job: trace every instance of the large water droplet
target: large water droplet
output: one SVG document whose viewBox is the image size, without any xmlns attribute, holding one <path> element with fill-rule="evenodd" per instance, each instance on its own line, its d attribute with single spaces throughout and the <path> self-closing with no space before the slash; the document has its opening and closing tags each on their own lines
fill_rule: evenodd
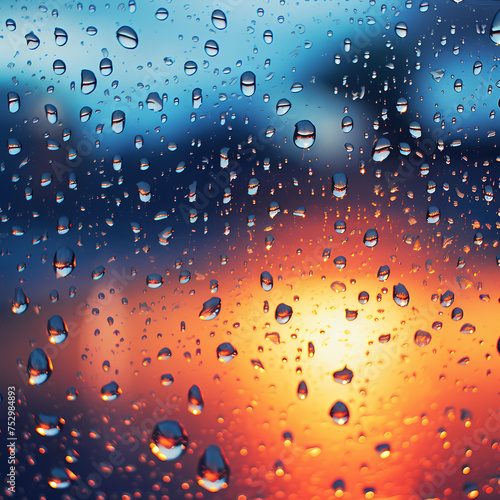
<svg viewBox="0 0 500 500">
<path fill-rule="evenodd" d="M 156 424 L 152 434 L 150 446 L 152 453 L 159 459 L 163 461 L 170 460 L 175 460 L 184 454 L 187 448 L 188 442 L 188 435 L 183 425 L 176 421 L 172 420 L 166 420 Z"/>
<path fill-rule="evenodd" d="M 81 72 L 81 92 L 84 94 L 89 94 L 93 92 L 97 86 L 97 82 L 95 74 L 91 71 L 84 68 Z"/>
<path fill-rule="evenodd" d="M 138 38 L 137 34 L 131 27 L 127 26 L 122 26 L 117 30 L 116 35 L 118 41 L 124 48 L 129 49 L 135 49 L 138 44 Z"/>
<path fill-rule="evenodd" d="M 276 307 L 275 316 L 276 321 L 280 324 L 285 324 L 291 319 L 293 312 L 293 308 L 283 303 L 281 303 Z"/>
<path fill-rule="evenodd" d="M 395 26 L 395 32 L 399 38 L 406 38 L 408 29 L 406 23 L 402 22 L 398 22 Z"/>
<path fill-rule="evenodd" d="M 399 283 L 396 285 L 394 285 L 393 290 L 393 297 L 394 301 L 398 306 L 402 307 L 406 307 L 409 303 L 410 297 L 409 299 L 409 294 L 406 288 L 403 284 Z"/>
<path fill-rule="evenodd" d="M 226 16 L 223 11 L 217 9 L 212 12 L 212 17 L 211 15 L 212 22 L 215 28 L 221 30 L 225 29 L 227 25 L 227 21 Z"/>
<path fill-rule="evenodd" d="M 68 247 L 65 246 L 58 249 L 55 253 L 53 261 L 53 267 L 57 277 L 66 277 L 72 272 L 76 265 L 76 260 L 74 252 Z"/>
<path fill-rule="evenodd" d="M 348 422 L 349 418 L 349 411 L 346 405 L 341 401 L 337 401 L 332 407 L 330 411 L 330 415 L 334 422 L 339 425 L 344 425 Z"/>
<path fill-rule="evenodd" d="M 40 39 L 33 32 L 28 33 L 25 37 L 27 45 L 29 50 L 35 50 L 40 44 Z"/>
<path fill-rule="evenodd" d="M 315 141 L 316 131 L 315 126 L 308 120 L 301 120 L 295 124 L 295 128 L 293 137 L 294 143 L 297 147 L 301 149 L 305 149 L 309 148 L 313 145 Z"/>
<path fill-rule="evenodd" d="M 9 92 L 8 95 L 8 106 L 9 112 L 14 113 L 16 113 L 20 108 L 20 99 L 19 95 L 15 92 Z"/>
<path fill-rule="evenodd" d="M 55 28 L 54 33 L 55 41 L 56 45 L 60 46 L 64 46 L 67 42 L 68 38 L 67 32 L 61 28 Z"/>
<path fill-rule="evenodd" d="M 68 329 L 66 324 L 62 317 L 58 315 L 54 315 L 47 321 L 47 330 L 49 337 L 49 341 L 54 344 L 59 344 L 63 342 L 67 338 L 68 334 Z"/>
<path fill-rule="evenodd" d="M 220 311 L 221 307 L 221 299 L 217 297 L 213 297 L 204 303 L 202 309 L 199 314 L 199 318 L 206 321 L 212 320 L 217 317 Z"/>
<path fill-rule="evenodd" d="M 252 71 L 247 71 L 241 75 L 240 82 L 240 88 L 243 95 L 249 97 L 254 95 L 256 87 L 256 80 L 255 75 Z"/>
<path fill-rule="evenodd" d="M 430 333 L 427 332 L 422 330 L 418 330 L 415 334 L 414 339 L 415 344 L 420 347 L 423 347 L 427 345 L 431 342 L 432 337 L 431 337 Z"/>
<path fill-rule="evenodd" d="M 236 350 L 232 345 L 231 343 L 227 342 L 220 344 L 217 348 L 217 356 L 219 361 L 223 363 L 226 363 L 232 360 L 238 354 Z"/>
<path fill-rule="evenodd" d="M 260 279 L 261 286 L 264 291 L 270 291 L 273 287 L 273 278 L 271 274 L 267 271 L 263 271 L 261 274 Z"/>
<path fill-rule="evenodd" d="M 218 446 L 214 445 L 210 445 L 204 452 L 200 459 L 197 474 L 197 480 L 198 484 L 207 490 L 212 492 L 216 492 L 228 487 L 229 481 L 229 477 L 230 471 L 228 461 Z"/>
<path fill-rule="evenodd" d="M 101 391 L 101 397 L 104 401 L 109 402 L 117 399 L 122 393 L 122 391 L 118 384 L 114 381 L 112 381 L 102 386 Z"/>
<path fill-rule="evenodd" d="M 28 360 L 27 371 L 29 378 L 29 385 L 39 385 L 47 381 L 51 375 L 53 370 L 52 362 L 43 349 L 37 348 L 31 352 Z"/>
<path fill-rule="evenodd" d="M 363 242 L 366 246 L 370 248 L 376 246 L 378 242 L 378 237 L 379 239 L 378 233 L 376 229 L 368 229 L 365 234 L 363 240 Z"/>
<path fill-rule="evenodd" d="M 350 384 L 352 380 L 354 374 L 353 373 L 346 365 L 342 370 L 337 371 L 333 373 L 333 377 L 335 382 L 345 385 L 346 384 Z"/>
<path fill-rule="evenodd" d="M 21 314 L 26 311 L 29 305 L 29 300 L 21 287 L 15 288 L 14 297 L 12 303 L 12 312 L 16 314 Z"/>
<path fill-rule="evenodd" d="M 383 137 L 378 139 L 374 145 L 372 152 L 372 157 L 375 162 L 380 162 L 384 160 L 389 156 L 391 149 L 391 143 L 387 138 Z"/>
<path fill-rule="evenodd" d="M 336 172 L 332 177 L 332 192 L 334 196 L 338 198 L 342 198 L 346 195 L 347 191 L 348 183 L 347 176 L 342 172 Z"/>
<path fill-rule="evenodd" d="M 58 434 L 63 430 L 65 423 L 64 419 L 54 415 L 39 413 L 35 418 L 36 431 L 41 435 L 49 437 L 54 436 Z"/>
<path fill-rule="evenodd" d="M 203 411 L 204 405 L 203 397 L 202 397 L 200 389 L 196 384 L 190 387 L 188 394 L 188 411 L 194 415 L 199 415 Z"/>
</svg>

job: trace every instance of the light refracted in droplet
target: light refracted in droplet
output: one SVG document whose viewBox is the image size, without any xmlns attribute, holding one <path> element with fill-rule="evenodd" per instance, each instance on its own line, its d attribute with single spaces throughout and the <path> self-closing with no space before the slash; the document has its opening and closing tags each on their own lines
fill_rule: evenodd
<svg viewBox="0 0 500 500">
<path fill-rule="evenodd" d="M 127 26 L 122 26 L 117 30 L 116 35 L 118 41 L 124 48 L 129 49 L 135 49 L 138 44 L 138 38 L 137 34 L 131 27 Z"/>
<path fill-rule="evenodd" d="M 220 311 L 221 307 L 221 299 L 217 297 L 213 297 L 204 303 L 202 309 L 199 314 L 199 318 L 206 321 L 212 320 L 217 317 Z"/>
<path fill-rule="evenodd" d="M 295 124 L 295 128 L 293 137 L 294 143 L 298 148 L 303 149 L 311 148 L 315 141 L 316 135 L 316 130 L 314 125 L 308 120 L 301 120 Z"/>
<path fill-rule="evenodd" d="M 197 479 L 198 485 L 211 492 L 216 492 L 228 487 L 229 481 L 230 470 L 228 461 L 219 447 L 215 445 L 210 445 L 204 452 L 199 461 L 197 473 Z"/>
<path fill-rule="evenodd" d="M 330 411 L 330 415 L 334 422 L 339 425 L 344 425 L 348 422 L 349 418 L 349 411 L 346 405 L 341 401 L 337 401 L 332 407 Z"/>
<path fill-rule="evenodd" d="M 166 420 L 156 424 L 152 434 L 150 446 L 152 453 L 159 459 L 163 461 L 174 460 L 178 458 L 184 454 L 188 445 L 188 435 L 183 425 L 176 421 L 172 420 Z"/>
<path fill-rule="evenodd" d="M 31 352 L 28 360 L 27 371 L 29 377 L 28 381 L 30 385 L 39 385 L 47 381 L 51 376 L 53 369 L 52 362 L 43 349 L 37 348 Z"/>
</svg>

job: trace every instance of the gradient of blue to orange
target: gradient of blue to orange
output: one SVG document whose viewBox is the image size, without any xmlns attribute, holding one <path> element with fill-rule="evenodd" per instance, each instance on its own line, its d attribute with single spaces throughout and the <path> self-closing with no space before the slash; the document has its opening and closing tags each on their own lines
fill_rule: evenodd
<svg viewBox="0 0 500 500">
<path fill-rule="evenodd" d="M 4 344 L 0 371 L 3 386 L 17 386 L 18 498 L 67 498 L 256 499 L 429 499 L 496 498 L 500 495 L 498 381 L 497 204 L 484 199 L 484 186 L 497 187 L 494 166 L 497 154 L 491 110 L 498 104 L 494 43 L 470 21 L 472 9 L 480 25 L 492 23 L 495 6 L 437 2 L 426 10 L 416 4 L 361 2 L 357 5 L 313 2 L 182 6 L 160 2 L 83 6 L 25 2 L 25 7 L 1 6 L 0 11 L 17 22 L 16 32 L 2 28 L 7 45 L 0 84 L 4 95 L 15 90 L 22 104 L 18 114 L 5 113 L 1 135 L 21 141 L 22 153 L 3 162 L 1 265 Z M 157 422 L 174 419 L 185 427 L 189 440 L 185 454 L 173 461 L 160 460 L 151 452 L 151 435 Z M 230 465 L 229 485 L 217 492 L 209 492 L 197 476 L 198 460 L 209 445 L 218 445 Z M 25 369 L 32 348 L 42 347 L 53 361 L 54 371 L 46 384 L 31 386 Z M 76 268 L 67 278 L 57 278 L 51 264 L 55 251 L 66 244 L 76 252 Z M 306 118 L 315 124 L 316 142 L 309 150 L 300 149 L 293 144 L 294 123 Z M 55 437 L 39 436 L 34 421 L 37 413 L 57 414 L 66 424 Z M 45 325 L 55 313 L 66 321 L 70 335 L 62 344 L 52 345 Z M 134 27 L 140 42 L 132 51 L 120 46 L 114 33 L 121 25 Z M 79 91 L 81 69 L 91 69 L 97 76 L 97 90 L 86 96 Z M 390 157 L 378 164 L 372 157 L 372 147 L 380 136 L 391 139 Z M 332 195 L 331 176 L 339 171 L 348 175 L 347 195 L 340 199 Z M 20 285 L 30 300 L 26 313 L 11 313 L 13 290 Z M 214 296 L 221 298 L 221 312 L 210 322 L 199 318 L 204 303 Z M 256 73 L 256 94 L 242 97 L 238 78 L 246 70 Z M 188 410 L 188 390 L 197 384 L 205 404 L 201 413 Z M 338 426 L 329 414 L 337 400 L 348 406 L 349 420 Z M 145 102 L 150 92 L 167 93 L 162 112 L 154 113 Z M 399 282 L 410 292 L 409 306 L 399 308 L 391 294 Z M 238 353 L 228 364 L 217 358 L 217 346 L 229 341 Z M 124 110 L 127 120 L 123 134 L 111 132 L 111 113 Z M 66 467 L 71 486 L 59 491 L 50 471 Z M 216 7 L 227 13 L 228 29 L 217 30 L 210 17 Z M 100 388 L 114 380 L 120 387 L 119 398 L 106 402 Z M 274 310 L 283 302 L 294 310 L 287 324 L 277 323 Z M 346 366 L 354 373 L 351 384 L 337 384 L 332 374 Z M 99 60 L 107 54 L 114 64 L 112 76 L 99 74 Z M 373 249 L 363 245 L 363 235 L 376 227 L 380 240 Z M 49 124 L 43 114 L 47 102 L 58 107 L 58 123 Z M 136 182 L 150 183 L 151 202 L 140 202 Z M 23 36 L 33 30 L 41 40 L 40 48 L 30 52 Z M 54 28 L 65 28 L 69 43 L 61 48 L 54 43 Z M 439 206 L 440 222 L 428 225 L 425 213 L 430 206 Z M 66 215 L 73 225 L 66 235 L 57 234 L 58 218 Z M 261 289 L 260 272 L 272 273 L 274 284 L 271 292 Z M 432 334 L 430 344 L 421 347 L 413 340 L 418 329 Z M 158 272 L 165 281 L 157 290 L 147 287 L 146 277 Z M 284 97 L 293 105 L 285 116 L 276 116 L 276 103 Z M 217 41 L 220 53 L 212 58 L 202 49 L 209 38 Z M 174 232 L 166 247 L 158 243 L 158 234 L 171 224 Z M 411 137 L 408 125 L 417 119 L 423 128 L 421 140 Z M 449 289 L 455 294 L 452 307 L 441 307 L 439 297 Z M 393 30 L 396 22 L 407 22 L 408 36 L 400 39 Z M 186 60 L 198 62 L 198 72 L 190 78 L 183 70 Z M 193 109 L 192 89 L 202 88 L 203 105 Z M 53 75 L 54 59 L 68 63 L 65 75 Z M 390 278 L 381 283 L 376 272 L 383 265 L 390 266 Z M 457 95 L 452 82 L 460 76 L 468 96 Z M 83 124 L 79 117 L 82 106 L 92 107 L 92 118 Z M 352 117 L 353 132 L 341 132 L 342 117 Z M 472 63 L 480 57 L 484 66 L 482 74 L 472 76 Z M 408 158 L 398 153 L 400 142 L 408 142 L 413 153 Z M 99 281 L 91 280 L 92 270 L 101 265 L 107 270 Z M 170 14 L 164 22 L 155 18 L 156 9 L 166 6 Z M 447 72 L 439 83 L 428 73 L 443 66 Z M 399 97 L 409 100 L 406 113 L 395 112 Z M 60 151 L 48 151 L 46 139 L 59 140 Z M 78 189 L 68 189 L 69 173 L 78 175 Z M 193 181 L 197 181 L 197 202 L 187 200 Z M 228 148 L 229 167 L 220 169 L 223 148 Z M 113 170 L 113 156 L 123 156 L 122 170 Z M 42 173 L 53 175 L 49 187 L 39 185 Z M 256 196 L 247 192 L 253 178 L 260 182 Z M 347 231 L 339 235 L 333 224 L 344 219 Z M 347 267 L 338 270 L 332 260 L 345 256 Z M 168 346 L 172 357 L 159 361 L 158 352 Z M 191 272 L 189 283 L 179 283 L 180 271 Z M 279 215 L 269 216 L 272 201 L 279 202 Z M 187 214 L 194 206 L 199 219 L 192 225 Z M 450 317 L 456 306 L 464 310 L 461 320 Z M 79 152 L 76 161 L 66 159 L 72 146 Z M 370 295 L 366 305 L 357 300 L 362 290 Z M 262 36 L 267 28 L 274 34 L 271 45 Z M 159 210 L 168 212 L 167 220 L 154 221 Z M 304 85 L 301 93 L 290 92 L 296 81 Z M 33 187 L 33 199 L 27 202 L 24 188 Z M 420 174 L 423 162 L 430 164 L 429 176 Z M 437 182 L 436 193 L 429 192 L 428 178 Z M 348 321 L 345 310 L 357 311 L 356 320 Z M 75 401 L 66 394 L 71 386 L 79 393 Z M 64 129 L 72 130 L 69 142 L 61 140 Z M 226 188 L 231 188 L 231 202 L 222 201 Z M 171 385 L 161 384 L 166 373 L 174 379 Z M 463 46 L 458 57 L 451 52 L 454 44 Z M 24 236 L 13 235 L 15 225 L 25 230 Z M 483 235 L 482 245 L 473 244 L 478 231 Z M 211 293 L 211 280 L 218 280 L 218 291 Z M 462 140 L 461 148 L 449 146 L 457 137 Z M 145 146 L 136 148 L 139 133 Z M 187 169 L 175 173 L 182 160 Z M 59 301 L 48 298 L 57 289 Z M 0 498 L 12 497 L 4 488 Z"/>
</svg>

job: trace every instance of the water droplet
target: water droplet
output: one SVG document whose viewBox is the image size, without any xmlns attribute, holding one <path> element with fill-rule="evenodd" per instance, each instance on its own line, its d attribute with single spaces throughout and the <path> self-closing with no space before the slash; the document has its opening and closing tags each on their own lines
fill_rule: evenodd
<svg viewBox="0 0 500 500">
<path fill-rule="evenodd" d="M 165 8 L 160 8 L 156 11 L 155 16 L 157 20 L 163 21 L 167 19 L 169 15 L 168 10 Z"/>
<path fill-rule="evenodd" d="M 289 100 L 284 98 L 281 98 L 276 105 L 276 112 L 278 116 L 282 116 L 286 114 L 291 108 L 291 104 Z"/>
<path fill-rule="evenodd" d="M 109 402 L 115 400 L 122 394 L 122 390 L 116 382 L 112 381 L 104 385 L 101 389 L 101 398 L 105 401 Z"/>
<path fill-rule="evenodd" d="M 406 288 L 403 284 L 399 283 L 397 284 L 399 285 L 394 285 L 393 290 L 393 297 L 394 301 L 398 306 L 402 307 L 406 307 L 409 303 L 410 297 L 409 299 L 409 294 Z"/>
<path fill-rule="evenodd" d="M 113 68 L 112 61 L 108 58 L 103 58 L 100 62 L 99 67 L 100 71 L 103 76 L 109 76 L 113 72 Z"/>
<path fill-rule="evenodd" d="M 431 337 L 430 333 L 427 332 L 422 330 L 419 330 L 415 333 L 414 337 L 414 341 L 417 346 L 422 347 L 426 346 L 427 345 L 431 342 L 432 337 Z"/>
<path fill-rule="evenodd" d="M 358 302 L 363 305 L 367 303 L 369 300 L 369 296 L 368 292 L 364 291 L 363 291 L 359 293 L 358 298 Z"/>
<path fill-rule="evenodd" d="M 230 471 L 228 461 L 219 447 L 215 445 L 210 445 L 204 452 L 200 459 L 197 472 L 197 479 L 198 485 L 211 492 L 216 492 L 228 487 L 229 481 L 229 477 Z"/>
<path fill-rule="evenodd" d="M 443 307 L 450 307 L 454 301 L 454 293 L 449 290 L 448 289 L 445 293 L 441 294 L 440 299 L 440 305 Z"/>
<path fill-rule="evenodd" d="M 378 139 L 374 145 L 372 152 L 372 159 L 376 162 L 381 162 L 386 159 L 389 155 L 392 147 L 390 142 L 387 138 L 383 137 L 383 138 Z"/>
<path fill-rule="evenodd" d="M 333 377 L 335 382 L 345 385 L 346 384 L 350 384 L 352 380 L 354 374 L 353 373 L 346 365 L 342 370 L 337 371 L 333 373 Z"/>
<path fill-rule="evenodd" d="M 295 128 L 293 137 L 294 143 L 298 148 L 303 149 L 311 148 L 315 141 L 316 134 L 316 130 L 314 125 L 308 120 L 301 120 L 295 124 Z"/>
<path fill-rule="evenodd" d="M 123 132 L 125 125 L 125 114 L 122 110 L 117 110 L 112 113 L 111 129 L 112 127 L 113 132 L 119 134 Z"/>
<path fill-rule="evenodd" d="M 206 54 L 210 57 L 212 57 L 216 56 L 219 52 L 219 47 L 216 41 L 214 40 L 208 40 L 205 44 L 205 50 Z"/>
<path fill-rule="evenodd" d="M 343 198 L 347 193 L 348 181 L 347 176 L 342 172 L 336 172 L 332 177 L 332 192 L 335 197 L 339 198 Z"/>
<path fill-rule="evenodd" d="M 401 38 L 405 38 L 407 35 L 408 29 L 406 23 L 402 22 L 398 22 L 395 26 L 395 32 L 397 36 Z"/>
<path fill-rule="evenodd" d="M 29 385 L 39 385 L 47 381 L 51 376 L 53 369 L 52 362 L 43 349 L 37 348 L 31 352 L 28 360 L 27 371 L 29 378 Z"/>
<path fill-rule="evenodd" d="M 330 415 L 334 422 L 339 425 L 344 425 L 348 422 L 349 418 L 349 412 L 347 407 L 342 401 L 337 401 L 332 407 L 330 411 Z"/>
<path fill-rule="evenodd" d="M 221 299 L 217 297 L 213 297 L 204 303 L 202 310 L 199 314 L 199 318 L 206 321 L 212 320 L 217 317 L 220 311 L 221 307 Z"/>
<path fill-rule="evenodd" d="M 41 435 L 49 437 L 54 436 L 58 434 L 63 430 L 65 423 L 64 419 L 54 415 L 39 413 L 35 418 L 36 431 Z"/>
<path fill-rule="evenodd" d="M 297 390 L 297 394 L 298 398 L 302 400 L 306 399 L 308 394 L 308 390 L 307 385 L 305 381 L 301 381 L 298 386 Z"/>
<path fill-rule="evenodd" d="M 473 74 L 476 76 L 480 74 L 482 70 L 483 65 L 481 61 L 475 61 L 473 65 Z"/>
<path fill-rule="evenodd" d="M 261 286 L 264 291 L 270 291 L 273 287 L 273 278 L 271 274 L 267 271 L 263 271 L 261 274 L 260 279 Z"/>
<path fill-rule="evenodd" d="M 152 453 L 159 459 L 163 461 L 170 460 L 176 460 L 185 453 L 188 445 L 188 435 L 183 425 L 176 421 L 172 420 L 166 420 L 157 423 L 152 434 L 150 446 Z"/>
<path fill-rule="evenodd" d="M 67 488 L 71 485 L 71 481 L 68 472 L 64 469 L 57 467 L 51 469 L 50 473 L 47 478 L 49 486 L 54 489 L 63 489 Z"/>
<path fill-rule="evenodd" d="M 49 341 L 54 344 L 59 344 L 63 342 L 67 338 L 68 334 L 68 329 L 66 324 L 62 317 L 58 315 L 54 315 L 47 321 L 47 330 L 49 337 Z"/>
<path fill-rule="evenodd" d="M 19 95 L 15 92 L 8 92 L 8 106 L 9 112 L 14 113 L 16 113 L 20 108 L 20 99 Z"/>
<path fill-rule="evenodd" d="M 190 387 L 188 394 L 188 411 L 194 415 L 199 415 L 203 411 L 204 403 L 199 387 L 196 384 Z"/>
<path fill-rule="evenodd" d="M 131 27 L 127 26 L 122 26 L 117 30 L 116 35 L 118 41 L 124 48 L 129 49 L 135 49 L 138 44 L 138 38 L 137 34 Z"/>
<path fill-rule="evenodd" d="M 368 229 L 365 234 L 363 239 L 363 243 L 368 247 L 370 248 L 376 246 L 378 242 L 378 233 L 376 229 Z"/>
<path fill-rule="evenodd" d="M 264 42 L 267 44 L 271 44 L 273 41 L 273 32 L 270 30 L 265 30 L 263 36 Z"/>
<path fill-rule="evenodd" d="M 53 124 L 57 122 L 57 109 L 54 105 L 48 104 L 44 106 L 45 111 L 47 120 L 50 124 Z"/>
<path fill-rule="evenodd" d="M 60 46 L 64 46 L 67 42 L 68 38 L 67 32 L 61 28 L 55 28 L 54 33 L 55 41 L 56 45 Z"/>
<path fill-rule="evenodd" d="M 252 71 L 247 71 L 242 74 L 240 80 L 240 89 L 244 96 L 249 97 L 254 95 L 256 87 L 256 80 L 255 75 Z"/>
<path fill-rule="evenodd" d="M 16 314 L 21 314 L 26 311 L 29 305 L 29 300 L 21 287 L 17 287 L 19 288 L 15 288 L 14 297 L 12 304 L 12 312 Z"/>
<path fill-rule="evenodd" d="M 187 61 L 184 65 L 184 70 L 186 75 L 191 76 L 195 74 L 197 70 L 197 64 L 193 61 Z"/>
<path fill-rule="evenodd" d="M 93 270 L 91 273 L 91 277 L 93 280 L 97 280 L 101 279 L 104 275 L 105 274 L 105 270 L 104 266 L 100 265 L 93 269 Z"/>
<path fill-rule="evenodd" d="M 95 74 L 89 70 L 85 69 L 81 71 L 81 92 L 84 94 L 89 94 L 93 92 L 97 86 L 97 82 Z"/>
<path fill-rule="evenodd" d="M 286 324 L 291 319 L 293 312 L 292 308 L 284 303 L 280 303 L 276 308 L 275 314 L 275 318 L 278 323 L 281 324 Z"/>
<path fill-rule="evenodd" d="M 227 25 L 227 21 L 226 16 L 223 11 L 217 9 L 212 12 L 212 17 L 211 15 L 212 22 L 215 28 L 221 30 L 225 29 Z"/>
<path fill-rule="evenodd" d="M 353 121 L 351 117 L 350 116 L 347 116 L 343 117 L 341 124 L 342 131 L 345 133 L 349 133 L 353 128 Z"/>
<path fill-rule="evenodd" d="M 26 35 L 25 36 L 25 37 L 27 44 L 29 50 L 34 50 L 39 47 L 40 43 L 40 40 L 32 31 Z"/>
<path fill-rule="evenodd" d="M 63 246 L 56 251 L 54 256 L 53 263 L 53 267 L 57 277 L 66 277 L 72 272 L 76 265 L 76 260 L 74 252 L 69 247 Z"/>
<path fill-rule="evenodd" d="M 233 359 L 238 354 L 236 349 L 235 349 L 230 342 L 226 342 L 221 344 L 217 347 L 217 356 L 219 361 L 223 363 L 227 363 Z"/>
</svg>

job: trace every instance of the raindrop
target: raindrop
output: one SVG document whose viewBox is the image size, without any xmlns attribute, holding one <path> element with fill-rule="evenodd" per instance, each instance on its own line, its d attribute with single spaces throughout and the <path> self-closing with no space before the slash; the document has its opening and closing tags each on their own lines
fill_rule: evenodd
<svg viewBox="0 0 500 500">
<path fill-rule="evenodd" d="M 395 26 L 395 32 L 397 36 L 401 38 L 406 38 L 408 29 L 406 23 L 402 22 L 398 22 Z"/>
<path fill-rule="evenodd" d="M 49 337 L 49 341 L 53 344 L 59 344 L 63 342 L 67 338 L 68 334 L 68 328 L 65 322 L 61 316 L 57 315 L 53 315 L 47 322 L 47 330 Z"/>
<path fill-rule="evenodd" d="M 60 46 L 64 46 L 67 42 L 68 38 L 67 32 L 61 28 L 55 28 L 54 33 L 55 41 L 56 45 Z"/>
<path fill-rule="evenodd" d="M 124 48 L 129 49 L 135 49 L 138 44 L 138 39 L 137 34 L 131 27 L 127 26 L 122 26 L 117 30 L 116 35 L 118 41 Z"/>
<path fill-rule="evenodd" d="M 29 378 L 29 385 L 39 385 L 47 381 L 51 375 L 53 370 L 52 362 L 43 349 L 37 348 L 31 352 L 28 360 L 27 371 Z"/>
<path fill-rule="evenodd" d="M 428 332 L 422 330 L 418 330 L 415 334 L 414 339 L 415 344 L 420 347 L 423 347 L 427 345 L 431 342 L 432 337 L 431 336 Z"/>
<path fill-rule="evenodd" d="M 227 25 L 227 21 L 226 16 L 223 11 L 222 11 L 218 9 L 212 12 L 212 17 L 211 15 L 212 22 L 215 28 L 221 30 L 225 29 Z"/>
<path fill-rule="evenodd" d="M 25 37 L 27 44 L 29 50 L 34 50 L 39 47 L 40 43 L 40 39 L 33 32 L 28 33 Z"/>
<path fill-rule="evenodd" d="M 188 445 L 188 435 L 183 425 L 176 421 L 172 420 L 165 420 L 156 424 L 152 434 L 150 446 L 152 453 L 159 459 L 163 461 L 170 460 L 175 460 L 184 454 Z"/>
<path fill-rule="evenodd" d="M 245 97 L 249 97 L 254 95 L 256 87 L 256 80 L 255 75 L 252 71 L 247 71 L 241 75 L 240 81 L 240 85 L 241 91 Z"/>
<path fill-rule="evenodd" d="M 316 130 L 314 125 L 308 120 L 301 120 L 295 124 L 295 128 L 293 137 L 294 143 L 298 148 L 303 149 L 311 148 L 315 141 L 316 134 Z"/>
<path fill-rule="evenodd" d="M 204 452 L 199 461 L 197 473 L 197 479 L 198 485 L 211 492 L 216 492 L 228 487 L 229 481 L 229 477 L 230 471 L 228 461 L 219 447 L 215 445 L 210 445 Z"/>
<path fill-rule="evenodd" d="M 368 229 L 365 234 L 363 239 L 363 243 L 368 247 L 370 248 L 376 246 L 378 242 L 378 233 L 376 229 Z"/>
<path fill-rule="evenodd" d="M 214 40 L 208 40 L 205 44 L 205 50 L 206 54 L 210 57 L 213 57 L 217 55 L 219 51 L 219 47 L 216 41 Z"/>
<path fill-rule="evenodd" d="M 344 425 L 348 422 L 349 418 L 349 412 L 347 407 L 342 401 L 337 401 L 332 407 L 330 411 L 330 416 L 336 424 L 340 425 Z"/>
<path fill-rule="evenodd" d="M 76 265 L 76 260 L 74 252 L 68 246 L 63 246 L 56 251 L 54 256 L 53 263 L 53 267 L 57 277 L 66 277 L 72 272 Z"/>
<path fill-rule="evenodd" d="M 333 373 L 333 378 L 335 382 L 345 385 L 346 384 L 350 384 L 352 380 L 354 374 L 353 373 L 346 365 L 342 370 L 339 370 Z"/>
<path fill-rule="evenodd" d="M 29 305 L 29 300 L 21 287 L 17 287 L 19 288 L 15 288 L 14 297 L 12 304 L 12 312 L 16 314 L 21 314 L 26 311 Z"/>
<path fill-rule="evenodd" d="M 348 183 L 347 176 L 342 172 L 336 172 L 332 177 L 332 192 L 334 196 L 338 198 L 342 198 L 346 195 L 347 191 Z"/>
<path fill-rule="evenodd" d="M 152 273 L 148 275 L 146 279 L 146 283 L 148 287 L 154 289 L 158 288 L 163 285 L 164 281 L 162 276 L 156 273 Z"/>
<path fill-rule="evenodd" d="M 391 143 L 387 138 L 383 137 L 383 138 L 378 139 L 374 145 L 372 152 L 372 159 L 376 162 L 381 162 L 389 156 L 391 148 Z"/>
<path fill-rule="evenodd" d="M 260 280 L 261 286 L 264 291 L 270 291 L 273 287 L 273 278 L 271 274 L 267 271 L 263 271 L 260 276 Z"/>
<path fill-rule="evenodd" d="M 204 403 L 199 387 L 196 384 L 190 387 L 188 394 L 188 410 L 191 414 L 195 415 L 199 415 L 203 411 Z"/>
<path fill-rule="evenodd" d="M 284 303 L 280 303 L 276 308 L 275 314 L 275 318 L 278 323 L 281 324 L 286 324 L 291 319 L 293 312 L 292 308 Z"/>
<path fill-rule="evenodd" d="M 394 285 L 393 290 L 393 297 L 394 301 L 398 306 L 402 307 L 406 307 L 409 303 L 410 297 L 409 299 L 409 294 L 406 288 L 403 284 L 399 283 L 397 284 L 399 285 Z"/>
<path fill-rule="evenodd" d="M 85 69 L 81 71 L 81 92 L 86 95 L 92 93 L 95 89 L 97 85 L 96 75 L 90 70 Z"/>
<path fill-rule="evenodd" d="M 110 383 L 104 385 L 101 389 L 101 398 L 105 401 L 109 402 L 117 399 L 121 395 L 122 391 L 118 384 L 112 380 Z"/>
<path fill-rule="evenodd" d="M 221 307 L 221 299 L 217 297 L 213 297 L 204 303 L 202 310 L 199 314 L 199 318 L 206 321 L 212 320 L 217 317 L 220 311 Z"/>
<path fill-rule="evenodd" d="M 218 360 L 222 363 L 227 363 L 233 359 L 238 354 L 235 348 L 234 348 L 230 342 L 226 342 L 221 344 L 217 347 L 217 356 Z"/>
</svg>

